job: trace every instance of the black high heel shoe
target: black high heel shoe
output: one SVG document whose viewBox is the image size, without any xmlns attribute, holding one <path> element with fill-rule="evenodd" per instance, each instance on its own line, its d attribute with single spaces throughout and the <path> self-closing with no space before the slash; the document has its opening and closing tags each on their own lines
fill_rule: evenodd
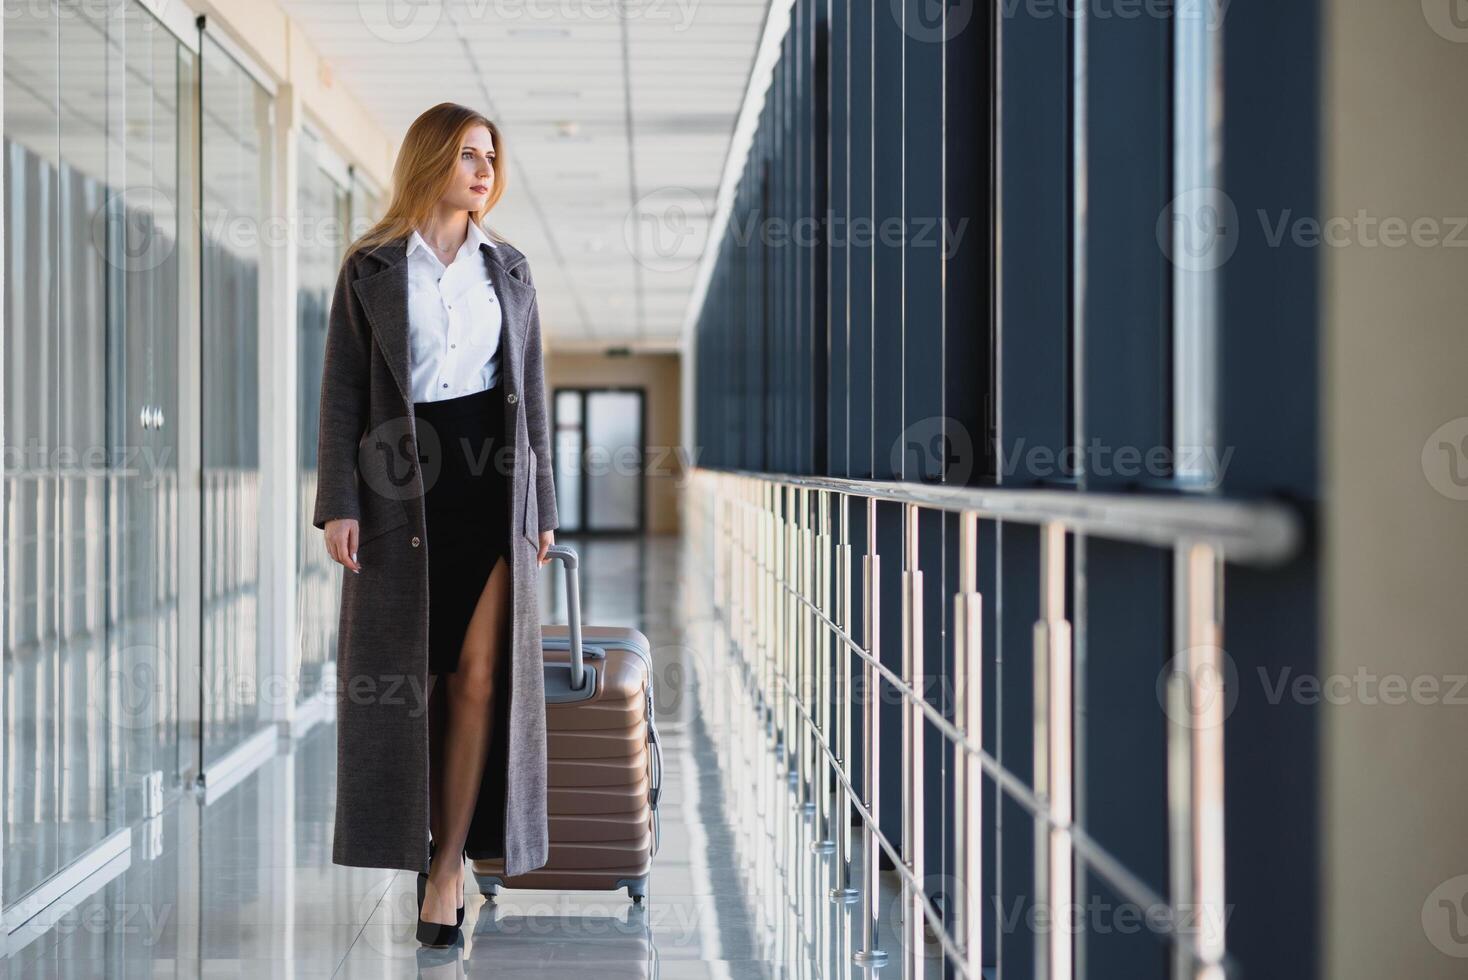
<svg viewBox="0 0 1468 980">
<path fill-rule="evenodd" d="M 454 944 L 459 939 L 464 913 L 464 907 L 461 903 L 456 910 L 456 920 L 454 925 L 426 921 L 422 917 L 422 910 L 428 879 L 427 873 L 419 872 L 417 878 L 418 920 L 416 930 L 416 937 L 421 944 L 438 948 L 445 948 Z M 430 841 L 430 861 L 434 852 L 434 844 Z"/>
<path fill-rule="evenodd" d="M 419 872 L 417 876 L 417 890 L 418 906 L 421 910 L 425 894 L 428 877 L 427 873 Z M 465 908 L 461 901 L 456 910 L 456 924 L 462 926 Z M 435 849 L 434 843 L 430 840 L 430 862 Z M 466 852 L 461 852 L 466 857 Z"/>
</svg>

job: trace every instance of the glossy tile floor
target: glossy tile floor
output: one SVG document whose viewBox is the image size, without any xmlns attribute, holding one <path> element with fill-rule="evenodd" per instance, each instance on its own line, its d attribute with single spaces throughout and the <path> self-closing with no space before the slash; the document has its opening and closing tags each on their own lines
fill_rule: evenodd
<svg viewBox="0 0 1468 980">
<path fill-rule="evenodd" d="M 832 902 L 833 858 L 811 848 L 813 825 L 772 753 L 708 602 L 706 576 L 679 537 L 566 541 L 581 551 L 583 611 L 586 623 L 638 626 L 654 648 L 657 715 L 665 756 L 660 842 L 645 910 L 634 909 L 625 893 L 502 892 L 492 904 L 479 895 L 467 870 L 464 942 L 451 950 L 424 950 L 415 941 L 414 875 L 404 871 L 340 867 L 330 862 L 335 774 L 335 726 L 319 724 L 207 807 L 185 793 L 149 826 L 134 828 L 131 850 L 105 886 L 11 935 L 4 965 L 10 977 L 389 977 L 532 976 L 552 980 L 594 972 L 599 980 L 626 977 L 744 977 L 902 975 L 902 952 L 894 930 L 901 904 L 888 879 L 879 898 L 878 944 L 890 957 L 879 971 L 853 963 L 851 951 L 862 943 L 854 905 Z M 547 621 L 563 621 L 562 593 L 549 568 L 544 580 Z M 930 942 L 924 972 L 939 975 L 942 961 Z"/>
</svg>

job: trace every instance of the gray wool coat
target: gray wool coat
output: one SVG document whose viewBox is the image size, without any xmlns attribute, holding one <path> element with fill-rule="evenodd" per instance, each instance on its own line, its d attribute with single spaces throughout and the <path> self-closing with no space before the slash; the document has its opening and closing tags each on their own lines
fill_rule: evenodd
<svg viewBox="0 0 1468 980">
<path fill-rule="evenodd" d="M 406 237 L 355 253 L 343 263 L 330 309 L 321 389 L 317 490 L 312 524 L 323 529 L 329 519 L 349 517 L 359 520 L 358 573 L 343 570 L 337 660 L 338 764 L 333 863 L 426 872 L 429 864 L 428 563 L 433 543 L 426 536 L 423 492 L 437 473 L 430 429 L 419 437 L 412 413 Z M 509 515 L 513 607 L 508 692 L 502 690 L 499 737 L 489 759 L 468 845 L 470 858 L 503 855 L 508 876 L 532 870 L 547 863 L 546 740 L 537 562 L 539 532 L 558 527 L 551 461 L 537 296 L 525 255 L 506 242 L 479 246 L 502 308 L 500 387 L 506 410 L 505 446 L 514 446 Z M 486 815 L 487 805 L 503 790 L 503 813 Z"/>
</svg>

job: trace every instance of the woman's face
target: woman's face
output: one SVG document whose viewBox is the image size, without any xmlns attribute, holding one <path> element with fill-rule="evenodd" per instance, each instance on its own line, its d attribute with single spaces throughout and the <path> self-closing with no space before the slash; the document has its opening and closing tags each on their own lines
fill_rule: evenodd
<svg viewBox="0 0 1468 980">
<path fill-rule="evenodd" d="M 488 198 L 494 177 L 493 163 L 495 152 L 491 133 L 487 127 L 479 125 L 468 128 L 462 139 L 456 169 L 447 189 L 442 196 L 442 203 L 456 210 L 482 210 Z"/>
</svg>

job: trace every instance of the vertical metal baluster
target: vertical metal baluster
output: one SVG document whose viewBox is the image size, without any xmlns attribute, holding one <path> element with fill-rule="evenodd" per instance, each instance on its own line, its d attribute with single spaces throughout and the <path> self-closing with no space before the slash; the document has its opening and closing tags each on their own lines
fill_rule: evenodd
<svg viewBox="0 0 1468 980">
<path fill-rule="evenodd" d="M 877 692 L 877 676 L 871 662 L 863 659 L 865 719 L 863 763 L 863 777 L 871 823 L 863 823 L 863 847 L 862 918 L 863 946 L 854 955 L 855 961 L 874 966 L 884 964 L 888 958 L 886 952 L 878 948 L 875 929 L 879 907 L 878 859 L 872 825 L 880 821 L 880 763 L 876 751 L 880 738 L 879 698 Z M 866 498 L 866 531 L 867 553 L 864 557 L 864 651 L 875 660 L 880 656 L 880 557 L 877 551 L 877 500 Z"/>
<path fill-rule="evenodd" d="M 787 541 L 785 522 L 782 506 L 785 496 L 783 488 L 775 485 L 772 489 L 772 532 L 773 552 L 771 589 L 775 613 L 771 652 L 773 683 L 770 689 L 770 694 L 775 710 L 774 732 L 777 755 L 781 766 L 785 765 L 785 744 L 783 732 L 788 722 L 786 715 L 785 688 L 778 681 L 783 676 L 784 658 L 789 646 L 787 633 L 788 607 L 785 594 L 781 586 L 785 572 Z"/>
<path fill-rule="evenodd" d="M 775 717 L 775 691 L 773 687 L 772 641 L 777 625 L 778 610 L 774 603 L 771 576 L 775 558 L 773 516 L 771 511 L 773 488 L 766 485 L 758 487 L 758 507 L 755 512 L 759 537 L 759 551 L 757 567 L 753 569 L 759 592 L 759 613 L 755 631 L 758 648 L 758 667 L 760 706 L 766 739 L 772 742 Z"/>
<path fill-rule="evenodd" d="M 771 654 L 774 679 L 770 694 L 777 707 L 776 713 L 774 753 L 777 759 L 776 772 L 785 779 L 784 792 L 777 792 L 773 809 L 776 863 L 783 867 L 786 859 L 787 822 L 783 812 L 788 802 L 789 779 L 794 776 L 789 754 L 789 691 L 783 680 L 788 674 L 788 659 L 790 648 L 790 609 L 787 592 L 783 587 L 788 579 L 789 523 L 788 490 L 776 484 L 773 489 L 773 537 L 775 544 L 775 559 L 772 569 L 772 590 L 777 611 L 776 641 Z M 783 894 L 783 885 L 777 880 L 774 884 L 774 895 Z"/>
<path fill-rule="evenodd" d="M 765 739 L 760 762 L 766 777 L 761 781 L 766 788 L 766 806 L 763 819 L 765 825 L 757 829 L 762 842 L 766 836 L 766 827 L 778 819 L 782 795 L 777 779 L 782 778 L 779 759 L 780 691 L 776 682 L 778 674 L 778 642 L 781 637 L 782 611 L 777 583 L 779 571 L 780 540 L 778 507 L 779 491 L 775 484 L 761 483 L 759 487 L 760 501 L 760 517 L 765 553 L 759 572 L 766 610 L 760 625 L 761 669 L 764 683 L 760 692 L 765 714 Z M 778 870 L 776 861 L 764 861 L 761 865 L 767 895 L 777 891 L 776 877 Z M 778 847 L 778 822 L 772 829 Z"/>
<path fill-rule="evenodd" d="M 812 677 L 813 692 L 819 723 L 817 727 L 826 745 L 835 748 L 831 720 L 831 650 L 832 636 L 825 619 L 836 619 L 831 594 L 831 578 L 830 491 L 820 490 L 817 494 L 817 513 L 814 540 L 816 604 L 825 618 L 813 616 L 815 662 Z M 835 850 L 832 825 L 832 773 L 829 760 L 817 742 L 812 748 L 816 761 L 814 770 L 817 775 L 815 838 L 811 848 L 819 854 L 829 854 Z"/>
<path fill-rule="evenodd" d="M 713 569 L 711 594 L 714 605 L 718 608 L 727 609 L 729 604 L 725 601 L 726 589 L 728 584 L 720 564 L 720 556 L 725 553 L 719 546 L 720 534 L 724 519 L 723 502 L 719 493 L 719 486 L 716 482 L 712 486 L 704 480 L 695 480 L 694 485 L 698 490 L 700 502 L 708 506 L 711 517 L 712 530 L 709 557 Z M 697 525 L 697 533 L 701 542 L 707 529 L 701 525 Z M 695 551 L 693 559 L 696 563 L 701 556 Z"/>
<path fill-rule="evenodd" d="M 815 614 L 809 603 L 815 602 L 814 523 L 811 505 L 814 491 L 802 487 L 801 494 L 802 503 L 801 556 L 802 595 L 806 601 L 801 603 L 801 668 L 800 681 L 801 701 L 805 708 L 801 746 L 804 767 L 802 793 L 803 812 L 813 816 L 816 809 L 815 798 L 817 771 L 816 749 L 817 718 L 813 685 L 816 660 L 815 655 Z"/>
<path fill-rule="evenodd" d="M 904 678 L 913 695 L 903 699 L 905 728 L 904 735 L 904 855 L 915 882 L 921 884 L 925 873 L 924 850 L 924 716 L 919 699 L 923 699 L 923 649 L 922 573 L 919 567 L 919 505 L 904 504 L 903 545 L 904 549 L 903 641 L 904 653 Z M 914 980 L 921 978 L 925 954 L 923 890 L 903 882 L 905 940 L 904 975 Z"/>
<path fill-rule="evenodd" d="M 1066 826 L 1072 818 L 1072 787 L 1070 623 L 1065 619 L 1065 526 L 1053 522 L 1042 525 L 1040 555 L 1040 618 L 1034 629 L 1035 713 L 1035 789 L 1053 819 Z M 1072 936 L 1063 923 L 1068 922 L 1073 886 L 1071 854 L 1072 840 L 1068 830 L 1055 828 L 1036 820 L 1036 896 L 1044 920 L 1052 924 L 1050 930 L 1036 938 L 1036 975 L 1056 979 L 1069 977 L 1072 969 Z"/>
<path fill-rule="evenodd" d="M 767 617 L 764 622 L 762 632 L 766 681 L 763 694 L 767 704 L 771 756 L 778 764 L 779 726 L 783 723 L 781 694 L 777 683 L 779 646 L 783 643 L 783 609 L 778 583 L 780 563 L 780 528 L 778 510 L 778 488 L 770 484 L 764 490 L 766 511 L 763 516 L 767 551 L 761 575 L 766 595 Z"/>
<path fill-rule="evenodd" d="M 796 775 L 794 808 L 801 818 L 809 817 L 812 808 L 810 800 L 813 775 L 809 751 L 812 733 L 807 682 L 809 673 L 810 651 L 808 630 L 810 589 L 808 537 L 809 531 L 809 490 L 803 487 L 795 487 L 793 494 L 795 505 L 793 528 L 793 604 L 795 640 L 792 683 L 795 727 L 793 743 Z M 802 847 L 806 826 L 803 819 L 792 821 L 793 831 L 790 849 L 791 871 L 788 877 L 789 908 L 792 920 L 789 927 L 795 942 L 803 942 L 806 932 L 797 922 L 805 918 L 803 904 L 807 891 L 805 880 L 807 846 Z M 808 957 L 796 957 L 796 979 L 808 972 Z"/>
<path fill-rule="evenodd" d="M 787 753 L 794 796 L 791 804 L 798 809 L 804 801 L 805 762 L 803 753 L 804 723 L 799 708 L 803 692 L 800 687 L 804 609 L 798 598 L 803 595 L 803 558 L 801 544 L 804 518 L 800 505 L 802 490 L 791 486 L 788 495 L 787 528 L 789 545 L 787 569 L 787 588 L 785 594 L 789 602 L 789 644 L 787 664 L 786 687 L 790 708 L 787 736 Z"/>
<path fill-rule="evenodd" d="M 1174 944 L 1175 976 L 1207 980 L 1222 980 L 1225 950 L 1224 815 L 1224 725 L 1227 709 L 1219 604 L 1219 558 L 1213 547 L 1185 543 L 1175 551 L 1176 656 L 1169 680 L 1169 791 L 1171 795 L 1170 852 L 1174 906 L 1182 906 L 1178 921 L 1195 923 L 1192 952 Z"/>
<path fill-rule="evenodd" d="M 975 747 L 982 745 L 982 598 L 977 586 L 978 512 L 966 511 L 959 516 L 959 589 L 955 599 L 955 642 L 954 671 L 956 724 Z M 982 968 L 982 912 L 983 898 L 982 863 L 982 768 L 977 754 L 965 752 L 955 767 L 956 832 L 954 864 L 959 869 L 961 892 L 953 932 L 962 941 L 969 977 L 979 978 Z"/>
<path fill-rule="evenodd" d="M 852 810 L 848 787 L 853 777 L 851 765 L 851 732 L 852 726 L 850 681 L 852 654 L 845 640 L 838 642 L 835 670 L 835 693 L 839 731 L 839 760 L 844 781 L 838 788 L 838 804 L 835 819 L 838 876 L 830 897 L 842 903 L 854 903 L 860 894 L 851 882 L 852 837 L 850 823 Z M 848 637 L 852 631 L 852 614 L 850 520 L 851 502 L 845 493 L 836 494 L 839 519 L 837 553 L 836 622 Z"/>
<path fill-rule="evenodd" d="M 796 571 L 797 551 L 795 487 L 786 487 L 783 492 L 783 538 L 784 546 L 780 592 L 785 613 L 785 630 L 782 642 L 782 688 L 785 697 L 784 738 L 784 753 L 790 785 L 794 788 L 799 778 L 796 738 L 799 722 L 795 706 L 794 679 L 798 649 L 798 604 L 792 590 L 798 586 Z"/>
<path fill-rule="evenodd" d="M 1189 675 L 1192 667 L 1188 653 L 1190 626 L 1188 620 L 1188 568 L 1186 547 L 1178 546 L 1173 553 L 1173 594 L 1174 656 L 1165 687 L 1166 711 L 1170 899 L 1175 909 L 1187 903 L 1193 893 L 1192 777 Z M 1191 951 L 1175 941 L 1172 946 L 1173 980 L 1186 980 L 1194 976 L 1194 961 Z"/>
<path fill-rule="evenodd" d="M 799 595 L 805 601 L 798 603 L 799 623 L 799 669 L 797 687 L 804 712 L 800 713 L 801 735 L 799 746 L 801 758 L 800 801 L 802 813 L 812 815 L 815 809 L 814 797 L 817 768 L 815 752 L 815 710 L 812 687 L 814 667 L 814 615 L 808 603 L 814 600 L 813 530 L 810 504 L 812 491 L 803 487 L 798 489 L 799 509 Z"/>
<path fill-rule="evenodd" d="M 802 692 L 800 686 L 804 608 L 799 600 L 803 590 L 801 537 L 803 533 L 803 516 L 800 509 L 802 490 L 792 486 L 789 493 L 788 530 L 789 542 L 786 596 L 789 601 L 790 618 L 789 623 L 790 641 L 786 689 L 790 696 L 790 709 L 787 745 L 795 792 L 795 805 L 802 806 L 804 799 L 804 761 L 801 749 L 804 733 L 804 720 L 799 710 Z"/>
</svg>

